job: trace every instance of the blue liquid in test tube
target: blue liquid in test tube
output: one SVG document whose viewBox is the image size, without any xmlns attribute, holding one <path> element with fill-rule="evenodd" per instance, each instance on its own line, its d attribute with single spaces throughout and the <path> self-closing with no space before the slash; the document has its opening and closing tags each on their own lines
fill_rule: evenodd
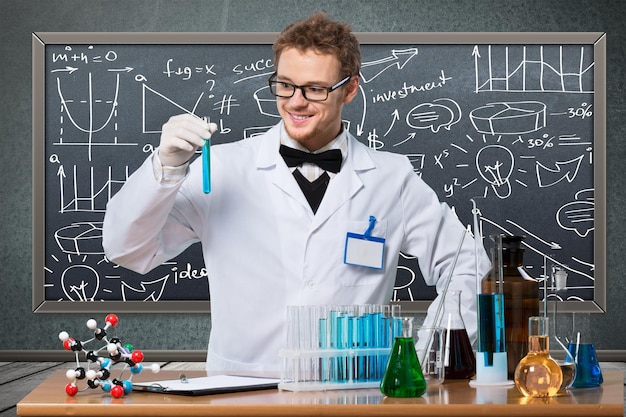
<svg viewBox="0 0 626 417">
<path fill-rule="evenodd" d="M 357 319 L 357 339 L 358 347 L 362 349 L 367 347 L 365 334 L 367 326 L 366 323 L 368 320 L 367 316 L 361 313 Z M 363 355 L 359 355 L 358 359 L 357 376 L 358 381 L 366 381 L 366 357 Z"/>
<path fill-rule="evenodd" d="M 383 315 L 381 318 L 380 348 L 390 348 L 390 318 Z M 381 377 L 383 376 L 389 359 L 389 354 L 380 354 L 379 373 Z"/>
<path fill-rule="evenodd" d="M 210 138 L 204 138 L 204 144 L 202 147 L 202 162 L 203 184 L 203 192 L 206 194 L 210 193 L 211 189 L 211 174 L 210 151 Z M 210 123 L 208 117 L 204 117 L 203 119 L 206 123 Z"/>
<path fill-rule="evenodd" d="M 338 349 L 338 311 L 332 309 L 329 314 L 330 334 L 330 349 Z M 330 380 L 333 382 L 339 382 L 339 369 L 338 356 L 330 357 Z"/>
<path fill-rule="evenodd" d="M 364 338 L 364 346 L 367 348 L 373 348 L 375 344 L 373 338 L 374 334 L 373 327 L 373 315 L 368 312 L 365 316 L 363 336 Z M 374 376 L 372 365 L 374 359 L 372 355 L 366 355 L 365 372 L 365 377 L 367 381 L 371 381 Z"/>
<path fill-rule="evenodd" d="M 382 344 L 381 337 L 382 313 L 378 311 L 375 307 L 371 313 L 372 321 L 372 332 L 371 339 L 373 348 L 380 348 Z M 370 374 L 372 379 L 381 379 L 380 370 L 380 364 L 381 360 L 380 356 L 377 354 L 371 356 L 370 370 Z"/>
<path fill-rule="evenodd" d="M 335 348 L 339 350 L 344 349 L 345 346 L 344 341 L 344 337 L 347 332 L 347 326 L 344 322 L 344 314 L 338 311 L 335 317 L 336 324 L 335 325 L 336 330 L 335 339 Z M 339 354 L 338 354 L 336 358 L 336 382 L 344 382 L 345 380 L 346 367 L 345 358 Z"/>
</svg>

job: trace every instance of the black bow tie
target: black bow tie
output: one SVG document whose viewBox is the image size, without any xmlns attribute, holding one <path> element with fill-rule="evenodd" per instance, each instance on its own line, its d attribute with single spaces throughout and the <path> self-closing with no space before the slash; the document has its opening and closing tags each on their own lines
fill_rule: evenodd
<svg viewBox="0 0 626 417">
<path fill-rule="evenodd" d="M 284 145 L 280 145 L 280 152 L 288 167 L 293 167 L 298 166 L 306 162 L 314 164 L 327 171 L 337 173 L 340 171 L 342 160 L 342 155 L 340 149 L 334 149 L 318 153 L 312 153 L 301 151 Z"/>
</svg>

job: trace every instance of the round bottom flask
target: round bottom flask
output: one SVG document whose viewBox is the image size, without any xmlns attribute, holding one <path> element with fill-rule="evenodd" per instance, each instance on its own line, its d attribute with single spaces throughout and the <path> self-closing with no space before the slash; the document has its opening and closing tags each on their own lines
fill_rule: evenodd
<svg viewBox="0 0 626 417">
<path fill-rule="evenodd" d="M 522 394 L 527 397 L 548 397 L 555 396 L 561 387 L 563 377 L 561 369 L 558 363 L 549 355 L 548 317 L 529 317 L 529 340 L 528 353 L 518 364 L 515 370 L 514 377 L 515 384 Z"/>
</svg>

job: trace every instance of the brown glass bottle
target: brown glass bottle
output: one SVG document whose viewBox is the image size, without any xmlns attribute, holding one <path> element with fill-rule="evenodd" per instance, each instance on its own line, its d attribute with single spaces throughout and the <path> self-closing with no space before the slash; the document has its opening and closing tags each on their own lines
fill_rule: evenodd
<svg viewBox="0 0 626 417">
<path fill-rule="evenodd" d="M 528 352 L 528 318 L 539 315 L 539 288 L 538 283 L 523 267 L 524 250 L 522 246 L 523 236 L 502 236 L 502 261 L 503 283 L 505 327 L 505 333 L 507 357 L 507 370 L 509 379 L 514 376 L 515 369 L 520 360 L 525 357 Z M 496 293 L 497 275 L 495 270 L 498 266 L 494 264 L 494 269 L 482 281 L 482 293 Z"/>
</svg>

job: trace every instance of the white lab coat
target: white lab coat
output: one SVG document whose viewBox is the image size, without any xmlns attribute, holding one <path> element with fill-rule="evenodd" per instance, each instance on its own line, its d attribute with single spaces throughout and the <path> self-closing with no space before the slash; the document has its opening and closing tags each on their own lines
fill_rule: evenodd
<svg viewBox="0 0 626 417">
<path fill-rule="evenodd" d="M 280 370 L 278 351 L 285 343 L 285 314 L 288 305 L 388 303 L 391 298 L 400 251 L 416 256 L 427 283 L 442 289 L 464 228 L 450 208 L 439 202 L 435 193 L 415 173 L 407 158 L 397 154 L 371 150 L 348 134 L 348 153 L 341 170 L 331 181 L 318 211 L 314 214 L 290 171 L 279 154 L 280 123 L 265 134 L 237 142 L 212 146 L 211 150 L 212 190 L 208 196 L 203 193 L 200 159 L 191 164 L 188 176 L 178 185 L 162 185 L 155 180 L 150 158 L 130 177 L 122 189 L 110 200 L 105 217 L 103 245 L 109 260 L 143 274 L 178 254 L 194 242 L 202 242 L 211 295 L 211 333 L 208 347 L 207 368 L 214 371 L 254 371 L 275 374 Z M 370 216 L 375 216 L 377 221 L 371 235 L 385 238 L 385 268 L 380 270 L 344 264 L 344 249 L 347 232 L 363 234 L 368 226 Z M 463 314 L 468 332 L 472 338 L 476 332 L 474 244 L 469 235 L 465 240 L 450 287 L 463 290 Z M 432 303 L 427 320 L 431 320 L 436 303 Z"/>
</svg>

